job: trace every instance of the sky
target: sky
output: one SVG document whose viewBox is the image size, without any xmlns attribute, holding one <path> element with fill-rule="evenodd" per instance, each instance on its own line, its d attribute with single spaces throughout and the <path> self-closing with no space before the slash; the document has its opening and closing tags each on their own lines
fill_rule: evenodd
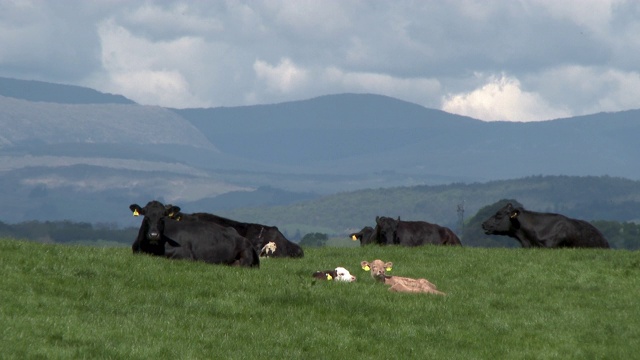
<svg viewBox="0 0 640 360">
<path fill-rule="evenodd" d="M 178 108 L 234 106 L 277 103 L 342 93 L 371 93 L 385 95 L 432 108 L 485 120 L 535 121 L 640 108 L 640 1 L 606 0 L 440 0 L 428 1 L 388 0 L 178 1 L 0 0 L 0 76 L 85 86 L 104 92 L 121 94 L 141 104 Z"/>
</svg>

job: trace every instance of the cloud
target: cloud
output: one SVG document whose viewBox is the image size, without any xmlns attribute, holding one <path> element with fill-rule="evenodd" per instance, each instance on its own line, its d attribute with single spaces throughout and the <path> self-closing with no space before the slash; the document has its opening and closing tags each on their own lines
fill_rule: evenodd
<svg viewBox="0 0 640 360">
<path fill-rule="evenodd" d="M 146 3 L 123 15 L 121 21 L 125 24 L 140 31 L 157 40 L 165 40 L 185 36 L 202 36 L 208 34 L 220 33 L 225 30 L 223 22 L 216 17 L 208 14 L 203 14 L 198 6 L 180 2 L 178 3 L 168 4 L 164 7 L 150 3 Z"/>
<path fill-rule="evenodd" d="M 270 91 L 282 93 L 289 93 L 304 85 L 307 79 L 307 71 L 297 66 L 288 58 L 282 58 L 277 66 L 271 65 L 264 61 L 260 60 L 256 60 L 253 66 L 255 72 L 258 79 L 262 80 Z"/>
<path fill-rule="evenodd" d="M 594 32 L 599 33 L 607 28 L 611 21 L 614 9 L 619 5 L 624 4 L 626 0 L 565 0 L 561 1 L 551 0 L 537 0 L 536 3 L 544 8 L 554 17 L 563 20 L 567 20 L 584 27 Z"/>
<path fill-rule="evenodd" d="M 538 121 L 570 116 L 570 112 L 565 109 L 552 108 L 538 93 L 522 91 L 520 82 L 515 78 L 509 77 L 503 74 L 499 77 L 490 77 L 488 82 L 481 87 L 467 93 L 461 93 L 448 95 L 443 99 L 442 110 L 452 113 L 469 116 L 478 119 L 490 121 L 495 120 L 520 121 Z"/>
<path fill-rule="evenodd" d="M 333 93 L 371 93 L 385 95 L 429 107 L 436 107 L 440 105 L 435 100 L 442 89 L 438 80 L 425 78 L 404 78 L 394 77 L 387 74 L 364 72 L 349 72 L 336 67 L 322 68 L 303 68 L 287 58 L 283 58 L 276 66 L 261 60 L 256 60 L 253 66 L 256 76 L 260 80 L 253 88 L 251 92 L 245 95 L 245 100 L 252 103 L 265 103 L 275 95 L 277 99 L 288 100 L 295 100 Z"/>
<path fill-rule="evenodd" d="M 333 88 L 338 88 L 345 92 L 359 92 L 374 93 L 394 97 L 425 106 L 435 106 L 429 99 L 434 99 L 441 90 L 441 85 L 438 80 L 426 78 L 400 78 L 391 76 L 387 74 L 360 72 L 346 72 L 337 68 L 333 67 L 325 70 L 317 80 L 327 82 Z"/>
<path fill-rule="evenodd" d="M 636 99 L 640 53 L 640 4 L 622 0 L 533 0 L 484 2 L 473 0 L 417 2 L 409 0 L 375 2 L 354 0 L 316 0 L 243 2 L 231 1 L 196 2 L 151 0 L 140 2 L 117 0 L 14 1 L 0 0 L 0 75 L 82 85 L 124 95 L 141 103 L 175 107 L 234 106 L 297 100 L 332 93 L 350 92 L 379 93 L 422 105 L 493 119 L 537 120 L 594 111 L 616 111 L 638 106 Z"/>
<path fill-rule="evenodd" d="M 106 75 L 97 79 L 105 81 L 98 87 L 109 92 L 121 93 L 139 103 L 150 105 L 160 105 L 168 107 L 200 107 L 209 104 L 191 93 L 189 82 L 183 71 L 192 55 L 197 56 L 201 40 L 197 38 L 184 37 L 169 41 L 161 41 L 153 42 L 143 38 L 135 36 L 111 19 L 102 23 L 99 27 L 99 33 L 102 45 L 101 59 Z"/>
<path fill-rule="evenodd" d="M 98 47 L 96 43 L 97 38 L 96 33 L 85 29 L 93 25 L 93 18 L 85 13 L 82 3 L 77 6 L 71 5 L 75 11 L 69 11 L 67 7 L 56 2 L 24 1 L 12 1 L 0 0 L 0 74 L 10 75 L 14 73 L 20 78 L 45 80 L 69 83 L 77 82 L 88 72 L 93 71 L 99 67 L 99 63 L 95 58 L 95 52 Z M 57 6 L 63 7 L 68 14 L 64 17 L 56 16 Z"/>
<path fill-rule="evenodd" d="M 583 115 L 606 111 L 616 111 L 640 108 L 640 99 L 637 95 L 640 91 L 640 71 L 627 71 L 601 66 L 590 66 L 566 65 L 551 68 L 535 74 L 530 74 L 523 79 L 528 85 L 539 93 L 544 93 L 547 99 L 551 101 L 554 106 L 564 106 L 571 109 L 572 115 Z"/>
<path fill-rule="evenodd" d="M 296 1 L 267 1 L 256 5 L 257 8 L 274 27 L 281 27 L 295 36 L 310 37 L 314 38 L 330 36 L 332 37 L 339 33 L 341 33 L 353 24 L 350 16 L 354 2 L 336 0 L 328 1 L 304 0 L 298 0 Z"/>
</svg>

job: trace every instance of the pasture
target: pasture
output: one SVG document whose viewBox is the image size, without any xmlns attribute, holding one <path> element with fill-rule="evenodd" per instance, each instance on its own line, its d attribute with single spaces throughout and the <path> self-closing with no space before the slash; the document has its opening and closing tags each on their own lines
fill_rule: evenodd
<svg viewBox="0 0 640 360">
<path fill-rule="evenodd" d="M 70 359 L 75 358 L 152 359 L 392 359 L 425 358 L 446 359 L 636 359 L 640 350 L 640 254 L 625 250 L 547 249 L 498 249 L 426 246 L 419 248 L 386 247 L 306 248 L 303 259 L 263 259 L 259 269 L 235 268 L 131 254 L 130 248 L 99 248 L 82 246 L 50 245 L 8 239 L 0 240 L 0 338 L 2 359 Z M 394 262 L 393 275 L 427 278 L 448 296 L 392 293 L 359 268 L 360 261 L 377 259 Z M 312 271 L 328 269 L 343 265 L 359 278 L 354 284 L 312 280 Z"/>
</svg>

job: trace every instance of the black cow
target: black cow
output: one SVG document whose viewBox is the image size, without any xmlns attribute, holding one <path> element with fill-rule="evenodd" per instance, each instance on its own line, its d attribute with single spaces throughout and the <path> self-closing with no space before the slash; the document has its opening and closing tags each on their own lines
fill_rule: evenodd
<svg viewBox="0 0 640 360">
<path fill-rule="evenodd" d="M 563 215 L 551 213 L 542 213 L 525 210 L 521 207 L 515 207 L 509 202 L 493 216 L 482 223 L 482 227 L 486 234 L 505 235 L 517 239 L 524 248 L 537 247 L 557 248 L 562 247 L 576 247 L 609 248 L 609 243 L 595 227 L 586 221 L 569 218 Z"/>
<path fill-rule="evenodd" d="M 229 227 L 233 228 L 242 236 L 248 239 L 253 245 L 256 251 L 260 252 L 267 244 L 271 242 L 275 243 L 275 250 L 269 253 L 269 257 L 304 257 L 303 249 L 297 244 L 290 241 L 281 233 L 277 227 L 251 223 L 246 223 L 237 221 L 207 213 L 197 213 L 187 214 L 178 212 L 170 216 L 178 221 L 202 221 L 214 223 L 224 227 Z"/>
<path fill-rule="evenodd" d="M 239 235 L 235 229 L 225 227 L 202 221 L 178 222 L 167 216 L 179 211 L 179 207 L 166 207 L 158 201 L 151 201 L 144 207 L 134 204 L 130 205 L 130 209 L 135 216 L 144 215 L 138 235 L 132 246 L 133 253 L 146 253 L 173 259 L 186 259 L 211 263 L 255 267 L 259 267 L 259 257 L 250 241 Z"/>
<path fill-rule="evenodd" d="M 361 246 L 363 246 L 376 243 L 376 233 L 374 227 L 366 226 L 358 232 L 349 234 L 349 238 L 350 238 L 354 241 L 360 241 Z"/>
<path fill-rule="evenodd" d="M 376 217 L 376 233 L 375 237 L 376 243 L 383 245 L 393 245 L 418 246 L 427 244 L 440 245 L 462 245 L 458 237 L 449 229 L 436 224 L 420 221 L 401 221 L 400 218 L 396 219 L 385 217 Z"/>
</svg>

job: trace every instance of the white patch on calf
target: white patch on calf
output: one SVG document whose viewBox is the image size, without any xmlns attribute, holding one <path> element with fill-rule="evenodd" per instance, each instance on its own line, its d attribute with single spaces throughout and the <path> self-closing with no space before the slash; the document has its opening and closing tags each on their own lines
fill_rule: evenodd
<svg viewBox="0 0 640 360">
<path fill-rule="evenodd" d="M 339 267 L 335 268 L 337 275 L 335 279 L 337 281 L 352 282 L 356 281 L 356 277 L 350 274 L 350 273 L 346 268 L 342 267 Z"/>
<path fill-rule="evenodd" d="M 275 242 L 269 242 L 261 249 L 260 256 L 261 257 L 268 257 L 274 254 L 277 248 Z"/>
</svg>

